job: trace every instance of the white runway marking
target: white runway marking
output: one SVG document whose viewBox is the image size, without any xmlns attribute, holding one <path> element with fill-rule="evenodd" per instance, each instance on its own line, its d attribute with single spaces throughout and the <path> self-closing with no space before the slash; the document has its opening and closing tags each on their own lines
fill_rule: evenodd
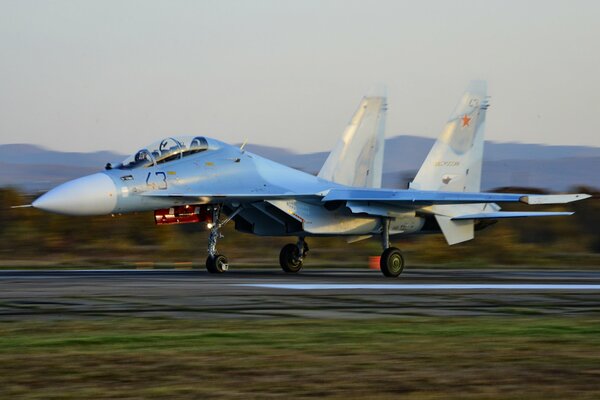
<svg viewBox="0 0 600 400">
<path fill-rule="evenodd" d="M 535 291 L 540 290 L 573 290 L 600 291 L 600 284 L 297 284 L 275 283 L 250 283 L 246 284 L 236 284 L 235 286 L 266 288 L 300 290 L 405 290 L 531 290 Z"/>
</svg>

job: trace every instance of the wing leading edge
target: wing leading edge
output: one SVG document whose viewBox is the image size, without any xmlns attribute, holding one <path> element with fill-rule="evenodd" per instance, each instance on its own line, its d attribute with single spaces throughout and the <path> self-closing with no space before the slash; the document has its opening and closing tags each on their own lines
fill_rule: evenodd
<svg viewBox="0 0 600 400">
<path fill-rule="evenodd" d="M 210 203 L 211 202 L 232 202 L 234 201 L 249 202 L 286 199 L 320 199 L 324 195 L 316 193 L 279 193 L 275 194 L 253 193 L 173 193 L 153 191 L 138 194 L 145 197 L 168 198 L 188 202 Z"/>
</svg>

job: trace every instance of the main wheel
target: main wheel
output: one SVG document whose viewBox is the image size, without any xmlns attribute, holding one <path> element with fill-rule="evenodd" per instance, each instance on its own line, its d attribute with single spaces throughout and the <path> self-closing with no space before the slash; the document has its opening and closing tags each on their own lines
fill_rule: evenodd
<svg viewBox="0 0 600 400">
<path fill-rule="evenodd" d="M 283 270 L 288 273 L 297 273 L 302 269 L 303 263 L 300 257 L 298 246 L 290 243 L 285 245 L 282 249 L 279 257 L 280 265 Z"/>
<path fill-rule="evenodd" d="M 389 277 L 398 277 L 402 273 L 404 266 L 404 260 L 402 255 L 399 249 L 394 247 L 390 247 L 383 252 L 380 259 L 380 269 L 384 276 Z"/>
<path fill-rule="evenodd" d="M 228 270 L 228 261 L 225 255 L 217 254 L 213 257 L 208 255 L 206 262 L 206 267 L 209 273 L 222 273 Z"/>
</svg>

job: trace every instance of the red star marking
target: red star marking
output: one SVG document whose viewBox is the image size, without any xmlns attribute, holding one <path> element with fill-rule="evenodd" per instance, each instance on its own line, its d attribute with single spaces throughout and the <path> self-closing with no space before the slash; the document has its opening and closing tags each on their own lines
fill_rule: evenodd
<svg viewBox="0 0 600 400">
<path fill-rule="evenodd" d="M 461 118 L 462 122 L 462 127 L 466 127 L 469 126 L 471 120 L 470 116 L 469 118 L 466 114 Z"/>
</svg>

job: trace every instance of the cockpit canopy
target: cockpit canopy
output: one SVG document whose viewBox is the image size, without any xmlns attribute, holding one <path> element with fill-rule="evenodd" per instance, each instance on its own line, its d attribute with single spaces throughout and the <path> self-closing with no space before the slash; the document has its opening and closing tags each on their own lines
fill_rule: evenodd
<svg viewBox="0 0 600 400">
<path fill-rule="evenodd" d="M 197 136 L 179 136 L 175 137 L 169 137 L 155 142 L 138 151 L 124 160 L 118 167 L 120 169 L 132 169 L 149 167 L 168 162 L 174 160 L 181 159 L 187 156 L 208 150 L 209 146 L 208 142 L 205 137 Z"/>
</svg>

